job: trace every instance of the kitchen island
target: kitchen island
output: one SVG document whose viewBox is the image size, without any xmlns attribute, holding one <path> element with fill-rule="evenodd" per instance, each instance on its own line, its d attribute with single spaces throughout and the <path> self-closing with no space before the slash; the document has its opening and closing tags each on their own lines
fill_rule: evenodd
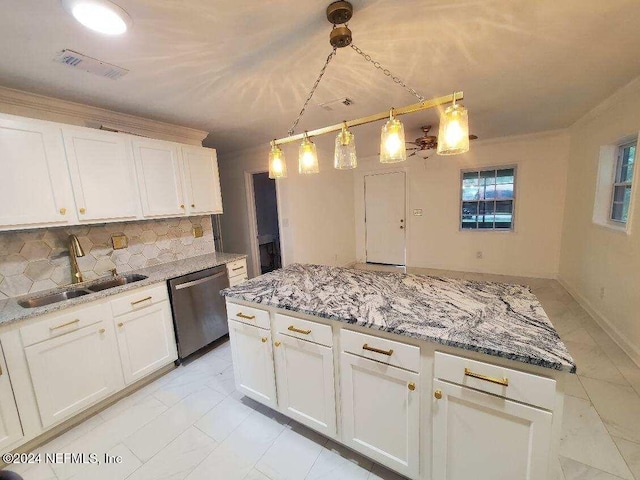
<svg viewBox="0 0 640 480">
<path fill-rule="evenodd" d="M 412 479 L 546 479 L 550 460 L 557 454 L 563 403 L 563 378 L 576 371 L 576 366 L 535 296 L 527 286 L 391 273 L 369 272 L 343 268 L 295 264 L 221 292 L 226 296 L 237 388 L 243 393 Z"/>
</svg>

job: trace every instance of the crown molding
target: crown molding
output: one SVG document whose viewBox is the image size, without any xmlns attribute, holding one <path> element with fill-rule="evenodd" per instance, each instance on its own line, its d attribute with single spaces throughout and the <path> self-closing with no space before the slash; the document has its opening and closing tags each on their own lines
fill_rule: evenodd
<svg viewBox="0 0 640 480">
<path fill-rule="evenodd" d="M 195 145 L 202 145 L 202 141 L 206 138 L 209 132 L 140 117 L 91 106 L 4 87 L 0 87 L 0 111 L 4 113 L 94 128 L 98 128 L 102 125 L 120 131 L 148 137 Z"/>
<path fill-rule="evenodd" d="M 584 115 L 572 124 L 570 128 L 581 128 L 600 116 L 605 112 L 624 102 L 628 97 L 636 95 L 640 89 L 640 77 L 637 77 L 616 91 L 600 103 L 590 110 Z"/>
</svg>

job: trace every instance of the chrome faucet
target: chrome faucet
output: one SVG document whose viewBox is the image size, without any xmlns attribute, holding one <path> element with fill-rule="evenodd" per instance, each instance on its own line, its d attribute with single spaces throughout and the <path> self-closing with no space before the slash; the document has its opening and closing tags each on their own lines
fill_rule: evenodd
<svg viewBox="0 0 640 480">
<path fill-rule="evenodd" d="M 79 269 L 77 257 L 83 257 L 85 254 L 76 235 L 72 234 L 69 237 L 69 253 L 71 268 L 72 283 L 80 283 L 84 281 L 83 276 Z"/>
</svg>

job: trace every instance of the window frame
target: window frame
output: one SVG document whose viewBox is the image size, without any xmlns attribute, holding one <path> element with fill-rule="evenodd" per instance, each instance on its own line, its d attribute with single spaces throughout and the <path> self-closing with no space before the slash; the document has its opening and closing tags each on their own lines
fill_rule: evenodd
<svg viewBox="0 0 640 480">
<path fill-rule="evenodd" d="M 611 196 L 608 220 L 615 225 L 626 226 L 629 220 L 621 220 L 614 218 L 614 206 L 622 202 L 615 202 L 616 187 L 631 187 L 631 191 L 633 196 L 633 182 L 635 175 L 637 150 L 638 138 L 623 142 L 616 145 L 616 150 L 615 167 L 613 170 L 614 177 L 611 186 Z M 633 172 L 630 181 L 621 182 L 619 181 L 622 168 L 622 160 L 624 157 L 624 149 L 634 147 L 635 147 L 634 157 Z M 624 206 L 624 201 L 622 203 Z"/>
<path fill-rule="evenodd" d="M 515 233 L 516 208 L 518 165 L 516 164 L 509 164 L 507 165 L 503 165 L 480 167 L 461 169 L 459 177 L 459 189 L 458 228 L 459 232 L 480 232 L 511 233 Z M 513 169 L 514 173 L 512 208 L 512 212 L 511 227 L 509 228 L 484 228 L 462 228 L 462 207 L 464 202 L 463 197 L 463 182 L 465 173 L 474 172 L 478 172 L 479 174 L 484 171 L 499 170 L 504 170 L 507 169 Z"/>
</svg>

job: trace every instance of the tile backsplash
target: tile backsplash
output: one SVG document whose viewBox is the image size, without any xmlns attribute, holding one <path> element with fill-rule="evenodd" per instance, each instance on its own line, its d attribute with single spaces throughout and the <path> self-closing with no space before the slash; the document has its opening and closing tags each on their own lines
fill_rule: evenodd
<svg viewBox="0 0 640 480">
<path fill-rule="evenodd" d="M 68 236 L 73 233 L 77 236 L 85 253 L 84 257 L 78 258 L 78 263 L 85 280 L 91 280 L 109 273 L 111 269 L 117 268 L 118 272 L 131 270 L 190 257 L 215 251 L 210 216 L 194 217 L 68 227 L 48 228 L 0 233 L 0 298 L 11 297 L 44 290 L 71 283 L 70 262 L 68 252 Z M 111 235 L 125 234 L 128 238 L 128 248 L 113 250 Z M 202 226 L 203 237 L 193 238 L 193 226 Z"/>
</svg>

